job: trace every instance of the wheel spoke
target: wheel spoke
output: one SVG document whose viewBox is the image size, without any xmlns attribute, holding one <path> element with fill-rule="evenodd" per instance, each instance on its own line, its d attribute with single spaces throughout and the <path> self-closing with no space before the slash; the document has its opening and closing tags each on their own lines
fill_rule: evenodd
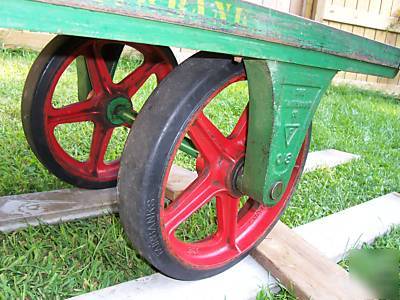
<svg viewBox="0 0 400 300">
<path fill-rule="evenodd" d="M 172 234 L 177 227 L 192 215 L 199 209 L 206 204 L 221 190 L 221 186 L 214 184 L 210 174 L 205 174 L 205 176 L 198 177 L 182 194 L 165 209 L 164 214 L 164 223 L 165 229 L 168 234 Z"/>
<path fill-rule="evenodd" d="M 127 91 L 129 97 L 133 97 L 136 93 L 142 86 L 151 75 L 156 72 L 158 67 L 159 67 L 159 64 L 153 65 L 155 64 L 149 63 L 145 61 L 142 65 L 137 68 L 124 78 L 119 84 L 120 87 L 126 91 Z"/>
<path fill-rule="evenodd" d="M 247 138 L 247 132 L 248 126 L 247 122 L 248 118 L 248 108 L 246 107 L 239 119 L 229 138 L 230 139 L 236 142 L 234 143 L 240 147 L 245 147 L 245 143 Z"/>
<path fill-rule="evenodd" d="M 102 55 L 100 46 L 98 43 L 94 43 L 94 44 L 90 46 L 87 53 L 85 57 L 88 73 L 91 83 L 92 87 L 96 94 L 106 91 L 107 93 L 111 93 L 111 86 L 113 85 L 111 76 L 108 69 L 107 65 Z"/>
<path fill-rule="evenodd" d="M 61 108 L 57 109 L 51 108 L 47 116 L 49 124 L 51 124 L 54 126 L 61 124 L 81 122 L 89 121 L 93 121 L 94 117 L 97 113 L 95 110 L 94 105 L 92 101 L 88 100 L 88 101 L 79 102 L 71 104 Z"/>
<path fill-rule="evenodd" d="M 162 62 L 158 64 L 156 69 L 153 71 L 157 78 L 158 83 L 159 83 L 173 70 L 173 66 L 172 68 L 171 65 L 164 62 Z"/>
<path fill-rule="evenodd" d="M 194 122 L 191 126 L 188 133 L 190 137 L 196 148 L 200 153 L 208 162 L 212 164 L 224 154 L 228 140 L 210 120 L 201 112 Z"/>
<path fill-rule="evenodd" d="M 91 174 L 98 174 L 100 167 L 104 164 L 104 160 L 105 154 L 113 132 L 113 128 L 108 128 L 104 127 L 101 123 L 95 123 L 95 125 L 92 139 L 90 153 L 89 158 L 87 162 Z"/>
<path fill-rule="evenodd" d="M 217 196 L 217 200 L 216 205 L 217 209 L 218 231 L 223 240 L 229 245 L 233 248 L 237 248 L 236 244 L 238 215 L 240 198 L 234 198 L 226 193 Z"/>
</svg>

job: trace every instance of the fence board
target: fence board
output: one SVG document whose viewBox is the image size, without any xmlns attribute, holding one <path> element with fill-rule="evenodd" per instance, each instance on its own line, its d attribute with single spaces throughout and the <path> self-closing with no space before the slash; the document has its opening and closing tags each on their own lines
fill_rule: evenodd
<svg viewBox="0 0 400 300">
<path fill-rule="evenodd" d="M 304 3 L 303 0 L 291 0 L 290 3 L 290 12 L 297 15 L 303 15 L 303 7 Z"/>
<path fill-rule="evenodd" d="M 362 1 L 358 1 L 357 7 L 357 11 L 361 12 L 360 13 L 364 12 L 367 13 L 369 9 L 370 1 L 372 0 L 364 0 Z M 357 74 L 356 79 L 357 80 L 361 81 L 366 82 L 367 78 L 367 75 L 361 74 Z M 367 30 L 371 30 L 364 27 L 360 27 L 364 29 L 362 35 L 362 36 L 367 37 L 368 37 L 368 33 L 370 36 L 373 34 L 367 32 Z"/>
<path fill-rule="evenodd" d="M 345 5 L 345 7 L 352 10 L 356 10 L 357 8 L 357 6 L 358 0 L 346 0 Z M 345 79 L 353 80 L 356 78 L 356 74 L 354 73 L 346 72 L 345 75 Z M 355 28 L 356 27 L 352 25 L 348 25 L 348 27 L 341 28 L 344 30 L 354 33 Z"/>
<path fill-rule="evenodd" d="M 400 47 L 400 18 L 400 0 L 322 0 L 318 0 L 323 2 L 325 6 L 321 12 L 321 4 L 318 6 L 320 11 L 315 14 L 319 16 L 321 21 L 330 26 L 351 32 L 358 35 L 395 46 Z M 395 79 L 390 79 L 367 75 L 341 72 L 335 78 L 336 82 L 355 84 L 362 87 L 363 86 L 373 87 L 380 90 L 393 92 L 397 93 L 399 90 L 400 78 L 399 74 Z"/>
</svg>

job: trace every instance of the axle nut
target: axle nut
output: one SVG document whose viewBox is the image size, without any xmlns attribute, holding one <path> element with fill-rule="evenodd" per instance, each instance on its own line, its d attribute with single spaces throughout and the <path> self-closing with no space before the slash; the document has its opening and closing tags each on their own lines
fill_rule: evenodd
<svg viewBox="0 0 400 300">
<path fill-rule="evenodd" d="M 282 196 L 283 192 L 283 183 L 282 181 L 278 181 L 272 186 L 270 194 L 271 199 L 277 202 L 279 201 L 281 196 Z"/>
</svg>

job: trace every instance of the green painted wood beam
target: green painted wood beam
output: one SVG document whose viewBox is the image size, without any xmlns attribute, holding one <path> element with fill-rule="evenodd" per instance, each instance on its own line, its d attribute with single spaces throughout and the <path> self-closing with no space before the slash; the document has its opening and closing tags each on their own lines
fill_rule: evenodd
<svg viewBox="0 0 400 300">
<path fill-rule="evenodd" d="M 2 0 L 0 4 L 0 27 L 43 32 L 138 42 L 159 45 L 180 47 L 228 54 L 287 62 L 335 70 L 343 70 L 387 77 L 396 77 L 400 60 L 400 50 L 392 47 L 339 31 L 300 18 L 241 2 L 231 1 L 231 10 L 241 8 L 249 10 L 247 26 L 232 26 L 229 20 L 232 16 L 225 14 L 226 21 L 221 21 L 223 14 L 217 6 L 228 7 L 229 1 L 204 2 L 207 18 L 195 17 L 193 5 L 184 7 L 183 11 L 179 9 L 179 0 L 163 1 L 156 5 L 156 0 L 151 0 L 150 4 L 142 0 L 133 1 L 129 0 L 96 0 L 85 1 L 85 6 L 97 4 L 90 9 L 71 7 L 65 5 L 83 6 L 81 1 L 51 1 L 62 5 L 49 4 L 44 2 L 21 0 L 6 1 Z M 178 3 L 174 10 L 162 10 L 161 6 L 168 6 L 170 1 Z M 339 47 L 336 36 L 342 36 L 348 42 Z M 311 32 L 320 32 L 318 41 L 312 38 Z M 251 21 L 249 16 L 260 17 L 258 21 Z M 297 41 L 290 41 L 297 35 Z M 258 11 L 264 14 L 253 15 Z M 174 22 L 178 17 L 181 22 Z M 111 8 L 118 7 L 118 11 Z M 131 17 L 135 13 L 138 17 Z M 198 2 L 188 1 L 193 4 Z M 197 22 L 202 22 L 201 27 Z"/>
<path fill-rule="evenodd" d="M 213 0 L 209 1 L 201 0 L 97 0 L 37 0 L 46 3 L 50 3 L 99 11 L 106 11 L 112 13 L 134 17 L 177 24 L 251 38 L 319 51 L 398 68 L 400 61 L 399 50 L 380 43 L 372 42 L 362 37 L 338 30 L 313 21 L 267 8 L 236 0 Z"/>
</svg>

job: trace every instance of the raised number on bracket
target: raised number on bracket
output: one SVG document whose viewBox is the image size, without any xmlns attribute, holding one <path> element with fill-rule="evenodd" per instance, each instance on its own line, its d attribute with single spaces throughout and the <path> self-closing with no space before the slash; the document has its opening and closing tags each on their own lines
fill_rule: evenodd
<svg viewBox="0 0 400 300">
<path fill-rule="evenodd" d="M 286 154 L 278 154 L 276 159 L 276 163 L 279 167 L 280 166 L 284 164 L 289 165 L 292 159 L 293 155 L 292 153 L 288 153 Z"/>
</svg>

